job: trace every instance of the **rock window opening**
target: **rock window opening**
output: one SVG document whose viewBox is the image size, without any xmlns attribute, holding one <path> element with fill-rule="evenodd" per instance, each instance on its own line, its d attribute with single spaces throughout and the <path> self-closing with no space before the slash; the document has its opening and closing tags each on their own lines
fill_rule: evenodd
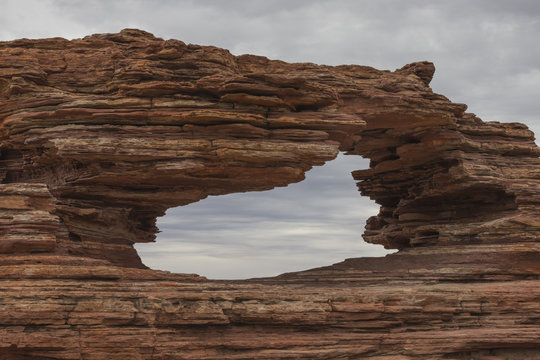
<svg viewBox="0 0 540 360">
<path fill-rule="evenodd" d="M 169 209 L 166 215 L 158 219 L 157 225 L 162 232 L 157 236 L 156 243 L 136 244 L 137 251 L 144 264 L 152 268 L 180 273 L 196 273 L 212 279 L 238 279 L 273 276 L 287 272 L 304 270 L 339 262 L 347 258 L 367 256 L 383 256 L 394 251 L 386 250 L 381 246 L 365 243 L 362 238 L 366 219 L 378 212 L 379 208 L 373 201 L 360 195 L 350 174 L 352 170 L 368 168 L 369 161 L 358 156 L 346 156 L 340 153 L 336 159 L 320 167 L 315 167 L 307 173 L 304 181 L 268 191 L 230 194 L 208 198 L 193 204 Z"/>
</svg>

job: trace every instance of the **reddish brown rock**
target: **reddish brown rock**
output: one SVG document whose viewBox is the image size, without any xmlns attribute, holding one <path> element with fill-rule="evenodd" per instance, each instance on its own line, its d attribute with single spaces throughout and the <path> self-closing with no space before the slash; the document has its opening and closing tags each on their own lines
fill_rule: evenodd
<svg viewBox="0 0 540 360">
<path fill-rule="evenodd" d="M 540 359 L 540 243 L 540 151 L 525 125 L 484 122 L 428 87 L 434 73 L 433 63 L 413 63 L 393 72 L 353 65 L 332 67 L 305 63 L 290 64 L 251 55 L 233 56 L 227 50 L 159 39 L 144 31 L 127 29 L 117 34 L 102 34 L 71 41 L 62 39 L 22 40 L 0 43 L 0 349 L 1 359 L 380 359 Z M 188 204 L 212 195 L 269 189 L 302 180 L 307 169 L 333 159 L 339 151 L 371 158 L 370 169 L 353 172 L 360 191 L 381 205 L 380 213 L 368 220 L 364 240 L 401 250 L 384 258 L 349 259 L 339 264 L 266 279 L 239 281 L 210 281 L 194 275 L 145 270 L 132 244 L 155 240 L 155 219 L 171 207 Z"/>
</svg>

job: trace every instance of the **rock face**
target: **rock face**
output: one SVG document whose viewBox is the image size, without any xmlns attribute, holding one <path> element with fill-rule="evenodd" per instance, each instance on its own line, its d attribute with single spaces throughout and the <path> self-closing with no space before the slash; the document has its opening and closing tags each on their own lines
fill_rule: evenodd
<svg viewBox="0 0 540 360">
<path fill-rule="evenodd" d="M 102 34 L 71 41 L 62 38 L 0 42 L 0 354 L 2 359 L 384 359 L 540 359 L 540 151 L 531 132 L 523 124 L 486 122 L 428 88 L 435 69 L 429 62 L 413 63 L 393 72 L 353 65 L 331 67 L 307 63 L 291 64 L 250 55 L 234 56 L 219 48 L 188 45 L 176 40 L 165 41 L 140 30 L 127 29 L 117 34 Z M 361 193 L 381 204 L 379 215 L 368 219 L 364 240 L 401 250 L 382 259 L 349 259 L 335 265 L 271 278 L 240 281 L 212 281 L 193 275 L 146 270 L 132 244 L 155 240 L 155 220 L 170 207 L 189 204 L 211 195 L 270 189 L 303 180 L 305 171 L 335 158 L 338 152 L 371 158 L 370 169 L 352 172 Z"/>
</svg>

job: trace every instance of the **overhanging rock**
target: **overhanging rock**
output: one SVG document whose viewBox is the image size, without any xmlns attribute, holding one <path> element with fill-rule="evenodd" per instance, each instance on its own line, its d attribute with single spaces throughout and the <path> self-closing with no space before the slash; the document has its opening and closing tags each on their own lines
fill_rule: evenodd
<svg viewBox="0 0 540 360">
<path fill-rule="evenodd" d="M 251 55 L 233 56 L 226 50 L 162 40 L 140 30 L 127 29 L 117 34 L 101 34 L 70 41 L 62 39 L 20 40 L 0 43 L 0 288 L 0 354 L 7 359 L 300 359 L 470 359 L 536 359 L 540 357 L 540 241 L 540 151 L 531 132 L 523 124 L 484 122 L 428 87 L 435 69 L 430 62 L 413 63 L 393 72 L 354 65 L 324 66 L 307 63 L 292 64 Z M 361 192 L 382 206 L 378 215 L 369 219 L 363 239 L 401 251 L 381 259 L 352 259 L 327 267 L 270 278 L 244 281 L 210 281 L 195 275 L 173 274 L 145 269 L 132 245 L 155 240 L 155 220 L 170 207 L 189 204 L 213 195 L 270 189 L 303 180 L 305 171 L 335 158 L 339 151 L 370 158 L 370 169 L 352 172 Z"/>
</svg>

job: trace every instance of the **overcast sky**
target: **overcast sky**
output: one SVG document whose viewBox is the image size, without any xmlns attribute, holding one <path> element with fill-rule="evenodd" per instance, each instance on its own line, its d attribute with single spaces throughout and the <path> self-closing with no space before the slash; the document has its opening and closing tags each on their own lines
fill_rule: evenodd
<svg viewBox="0 0 540 360">
<path fill-rule="evenodd" d="M 174 38 L 190 43 L 223 47 L 235 54 L 251 53 L 288 61 L 327 64 L 359 64 L 393 70 L 413 61 L 428 60 L 434 62 L 437 69 L 431 88 L 455 101 L 469 104 L 469 110 L 487 121 L 522 122 L 540 134 L 540 1 L 534 0 L 330 0 L 326 1 L 306 0 L 123 0 L 116 1 L 104 0 L 0 0 L 0 40 L 52 37 L 78 38 L 94 33 L 117 32 L 126 27 L 141 28 L 165 39 Z M 157 243 L 137 247 L 145 263 L 151 267 L 180 272 L 194 272 L 213 278 L 240 278 L 271 275 L 334 263 L 348 257 L 385 255 L 381 247 L 364 244 L 360 236 L 366 218 L 377 213 L 377 206 L 357 193 L 349 171 L 368 166 L 361 159 L 342 157 L 310 172 L 304 182 L 268 192 L 237 194 L 207 199 L 180 209 L 172 209 L 157 224 L 162 230 Z"/>
</svg>

